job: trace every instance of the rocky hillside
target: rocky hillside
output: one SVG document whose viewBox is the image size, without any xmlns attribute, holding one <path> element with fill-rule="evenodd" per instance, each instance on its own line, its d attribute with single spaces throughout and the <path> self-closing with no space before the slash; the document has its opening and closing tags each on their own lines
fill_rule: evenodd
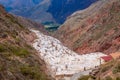
<svg viewBox="0 0 120 80">
<path fill-rule="evenodd" d="M 46 67 L 44 61 L 40 60 L 38 57 L 37 53 L 30 45 L 30 43 L 34 40 L 36 36 L 25 27 L 31 26 L 32 28 L 33 24 L 24 20 L 22 23 L 24 24 L 21 24 L 20 19 L 13 16 L 13 15 L 6 13 L 6 12 L 2 6 L 0 6 L 0 80 L 52 80 L 44 73 L 46 73 L 45 71 Z"/>
<path fill-rule="evenodd" d="M 84 10 L 75 12 L 75 13 L 70 16 L 67 20 L 59 29 L 56 36 L 59 36 L 62 41 L 70 48 L 79 53 L 87 53 L 99 51 L 103 52 L 107 54 L 118 51 L 120 50 L 120 0 L 100 0 L 88 8 Z"/>
</svg>

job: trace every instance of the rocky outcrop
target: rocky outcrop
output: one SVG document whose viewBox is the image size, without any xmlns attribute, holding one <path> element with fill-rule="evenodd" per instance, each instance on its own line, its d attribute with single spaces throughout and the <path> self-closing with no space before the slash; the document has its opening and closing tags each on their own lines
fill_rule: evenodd
<svg viewBox="0 0 120 80">
<path fill-rule="evenodd" d="M 100 0 L 88 8 L 84 10 L 75 12 L 75 13 L 70 16 L 67 20 L 59 29 L 57 33 L 57 36 L 60 36 L 60 38 L 65 44 L 66 45 L 70 48 L 79 53 L 88 53 L 92 52 L 101 51 L 107 54 L 120 50 L 120 23 L 119 25 L 120 19 L 119 15 L 120 13 L 120 4 L 119 0 Z"/>
</svg>

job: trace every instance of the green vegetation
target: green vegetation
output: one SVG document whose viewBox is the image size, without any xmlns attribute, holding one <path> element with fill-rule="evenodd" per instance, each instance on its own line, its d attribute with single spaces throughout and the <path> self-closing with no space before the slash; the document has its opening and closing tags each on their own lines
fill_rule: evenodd
<svg viewBox="0 0 120 80">
<path fill-rule="evenodd" d="M 107 80 L 114 80 L 109 76 L 108 76 L 104 79 Z"/>
<path fill-rule="evenodd" d="M 12 54 L 17 56 L 24 57 L 28 55 L 29 53 L 30 55 L 29 48 L 28 49 L 23 47 L 13 46 L 15 45 L 10 45 L 7 43 L 3 44 L 0 44 L 0 52 L 4 52 L 4 56 L 7 52 L 8 54 L 8 50 L 10 54 L 11 52 Z"/>
<path fill-rule="evenodd" d="M 117 77 L 116 80 L 120 80 L 120 77 Z"/>
<path fill-rule="evenodd" d="M 112 74 L 120 73 L 120 63 L 118 63 L 114 68 L 112 72 L 114 73 Z"/>
<path fill-rule="evenodd" d="M 30 49 L 32 49 L 32 47 L 26 44 L 24 44 L 24 47 L 15 45 L 16 44 L 4 43 L 0 43 L 0 65 L 1 63 L 0 68 L 0 73 L 3 73 L 5 76 L 4 71 L 8 71 L 10 73 L 14 75 L 22 75 L 23 79 L 25 77 L 26 80 L 48 80 L 48 78 L 45 74 L 42 69 L 44 68 L 42 67 L 44 66 L 40 65 L 44 63 L 42 62 L 39 63 L 37 60 L 36 58 L 35 60 L 35 54 L 33 52 L 32 53 Z M 12 78 L 8 80 L 13 80 L 13 78 Z"/>
<path fill-rule="evenodd" d="M 91 77 L 87 75 L 88 76 L 83 76 L 77 80 L 88 80 L 90 77 L 91 79 Z"/>
<path fill-rule="evenodd" d="M 21 67 L 20 70 L 23 75 L 27 77 L 30 77 L 31 79 L 40 80 L 46 80 L 45 74 L 44 76 L 42 73 L 40 73 L 38 68 L 40 67 L 33 67 L 24 65 L 24 66 Z"/>
<path fill-rule="evenodd" d="M 59 27 L 61 25 L 53 22 L 44 22 L 43 24 L 46 30 L 51 31 L 51 32 L 54 31 L 56 31 Z"/>
<path fill-rule="evenodd" d="M 4 46 L 0 44 L 0 52 L 5 52 L 6 50 Z"/>
<path fill-rule="evenodd" d="M 18 47 L 12 47 L 10 48 L 13 54 L 17 56 L 25 56 L 29 54 L 30 53 L 27 49 Z"/>
</svg>

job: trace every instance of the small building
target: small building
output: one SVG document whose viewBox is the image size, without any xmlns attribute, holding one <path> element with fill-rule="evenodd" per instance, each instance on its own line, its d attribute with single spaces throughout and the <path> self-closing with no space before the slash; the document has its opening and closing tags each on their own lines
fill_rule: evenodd
<svg viewBox="0 0 120 80">
<path fill-rule="evenodd" d="M 117 52 L 109 54 L 113 57 L 113 59 L 117 59 L 120 58 L 120 52 Z"/>
<path fill-rule="evenodd" d="M 111 55 L 107 55 L 109 56 L 105 56 L 101 57 L 105 62 L 111 61 L 113 58 Z"/>
</svg>

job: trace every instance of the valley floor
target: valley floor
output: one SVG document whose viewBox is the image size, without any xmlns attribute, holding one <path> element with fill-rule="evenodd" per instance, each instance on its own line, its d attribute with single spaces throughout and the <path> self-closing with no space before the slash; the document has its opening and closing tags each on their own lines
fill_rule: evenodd
<svg viewBox="0 0 120 80">
<path fill-rule="evenodd" d="M 45 35 L 43 34 L 39 31 L 35 30 L 30 30 L 36 34 L 38 38 L 34 41 L 33 46 L 39 53 L 40 58 L 41 58 L 45 61 L 47 66 L 50 71 L 52 76 L 54 77 L 61 76 L 71 76 L 77 73 L 82 72 L 86 70 L 94 69 L 96 66 L 100 66 L 99 65 L 104 63 L 104 62 L 101 58 L 102 56 L 106 56 L 106 55 L 100 52 L 92 53 L 83 55 L 79 55 L 66 47 L 58 40 L 50 36 Z"/>
</svg>

